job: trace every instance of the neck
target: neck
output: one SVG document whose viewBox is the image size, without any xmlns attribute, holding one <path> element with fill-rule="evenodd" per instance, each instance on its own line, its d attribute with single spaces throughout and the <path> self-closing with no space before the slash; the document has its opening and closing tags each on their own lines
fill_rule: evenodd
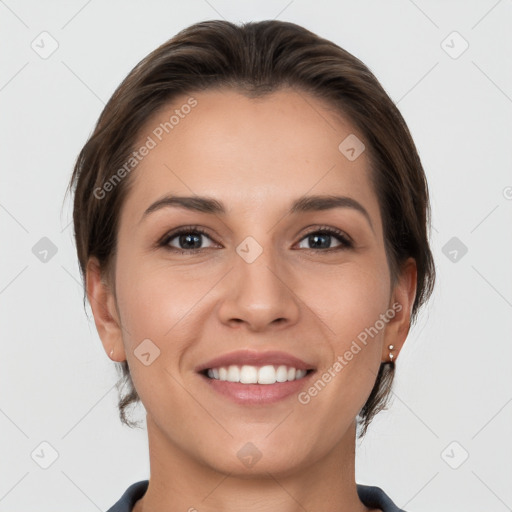
<svg viewBox="0 0 512 512">
<path fill-rule="evenodd" d="M 331 451 L 307 466 L 303 465 L 284 474 L 267 472 L 249 477 L 241 477 L 233 473 L 225 474 L 193 458 L 165 436 L 148 414 L 147 418 L 151 476 L 146 494 L 135 505 L 133 512 L 231 512 L 272 512 L 278 509 L 282 512 L 303 512 L 307 510 L 328 510 L 340 512 L 367 512 L 368 508 L 359 500 L 355 480 L 355 422 L 349 429 L 339 444 Z"/>
</svg>

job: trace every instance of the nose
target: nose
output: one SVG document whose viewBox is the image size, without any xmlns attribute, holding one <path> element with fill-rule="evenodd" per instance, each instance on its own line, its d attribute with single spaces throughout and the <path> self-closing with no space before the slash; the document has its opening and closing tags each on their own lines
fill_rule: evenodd
<svg viewBox="0 0 512 512">
<path fill-rule="evenodd" d="M 299 305 L 300 301 L 294 290 L 294 279 L 291 272 L 287 270 L 283 258 L 277 259 L 271 248 L 264 248 L 263 252 L 252 262 L 235 252 L 233 259 L 233 268 L 229 273 L 223 285 L 223 292 L 220 306 L 218 312 L 221 322 L 227 325 L 234 326 L 244 325 L 250 330 L 255 332 L 270 329 L 280 329 L 295 324 L 298 320 L 300 312 Z"/>
</svg>

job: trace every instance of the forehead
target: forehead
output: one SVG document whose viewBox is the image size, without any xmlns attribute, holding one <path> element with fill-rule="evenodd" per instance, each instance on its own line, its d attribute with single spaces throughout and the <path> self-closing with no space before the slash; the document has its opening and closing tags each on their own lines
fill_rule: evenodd
<svg viewBox="0 0 512 512">
<path fill-rule="evenodd" d="M 361 144 L 363 137 L 350 122 L 334 112 L 333 108 L 306 93 L 283 89 L 256 100 L 228 88 L 201 92 L 176 98 L 148 120 L 140 132 L 136 148 L 146 145 L 151 147 L 137 165 L 125 207 L 135 215 L 161 195 L 168 193 L 217 197 L 228 203 L 230 209 L 241 211 L 265 204 L 270 210 L 274 204 L 284 205 L 303 195 L 334 193 L 349 195 L 367 203 L 368 210 L 376 206 L 376 199 L 369 178 L 369 159 L 365 150 L 355 159 L 347 157 L 346 146 Z M 354 148 L 359 152 L 362 146 Z"/>
</svg>

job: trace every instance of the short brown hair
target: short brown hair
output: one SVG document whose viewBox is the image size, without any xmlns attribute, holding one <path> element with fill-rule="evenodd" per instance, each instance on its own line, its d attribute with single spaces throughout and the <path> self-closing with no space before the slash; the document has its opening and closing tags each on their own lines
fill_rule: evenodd
<svg viewBox="0 0 512 512">
<path fill-rule="evenodd" d="M 358 59 L 344 49 L 296 24 L 280 21 L 261 21 L 236 25 L 227 21 L 214 20 L 197 23 L 185 29 L 145 57 L 128 75 L 116 90 L 101 114 L 94 131 L 78 156 L 68 189 L 75 189 L 73 220 L 79 262 L 84 285 L 84 307 L 86 298 L 85 287 L 86 267 L 89 256 L 97 257 L 103 270 L 109 274 L 116 250 L 116 240 L 120 209 L 131 181 L 129 175 L 100 200 L 95 193 L 130 156 L 142 126 L 154 113 L 180 95 L 213 88 L 233 88 L 251 98 L 262 97 L 285 86 L 308 93 L 329 105 L 332 110 L 349 120 L 362 133 L 371 165 L 371 176 L 379 200 L 388 262 L 393 282 L 406 258 L 413 257 L 417 265 L 417 289 L 411 317 L 413 321 L 420 307 L 431 294 L 436 276 L 427 232 L 431 220 L 427 182 L 417 150 L 402 115 L 369 69 Z M 386 406 L 394 374 L 394 363 L 382 363 L 372 391 L 359 414 L 362 436 L 374 415 Z M 124 396 L 119 392 L 119 409 L 121 422 L 133 427 L 125 413 L 126 407 L 140 400 L 132 382 L 128 365 L 125 361 L 117 364 L 128 391 Z"/>
</svg>

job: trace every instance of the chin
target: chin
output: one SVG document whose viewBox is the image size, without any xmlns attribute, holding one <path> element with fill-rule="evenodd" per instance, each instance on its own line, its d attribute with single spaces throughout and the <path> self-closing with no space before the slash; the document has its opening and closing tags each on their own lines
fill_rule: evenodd
<svg viewBox="0 0 512 512">
<path fill-rule="evenodd" d="M 280 442 L 278 447 L 273 443 L 263 439 L 268 432 L 261 436 L 261 440 L 250 441 L 244 440 L 240 441 L 231 439 L 230 443 L 225 444 L 223 449 L 221 443 L 217 445 L 218 452 L 205 454 L 202 461 L 217 471 L 238 478 L 268 477 L 268 474 L 285 476 L 293 473 L 309 465 L 308 456 L 304 451 L 304 444 L 288 439 L 286 444 Z"/>
</svg>

